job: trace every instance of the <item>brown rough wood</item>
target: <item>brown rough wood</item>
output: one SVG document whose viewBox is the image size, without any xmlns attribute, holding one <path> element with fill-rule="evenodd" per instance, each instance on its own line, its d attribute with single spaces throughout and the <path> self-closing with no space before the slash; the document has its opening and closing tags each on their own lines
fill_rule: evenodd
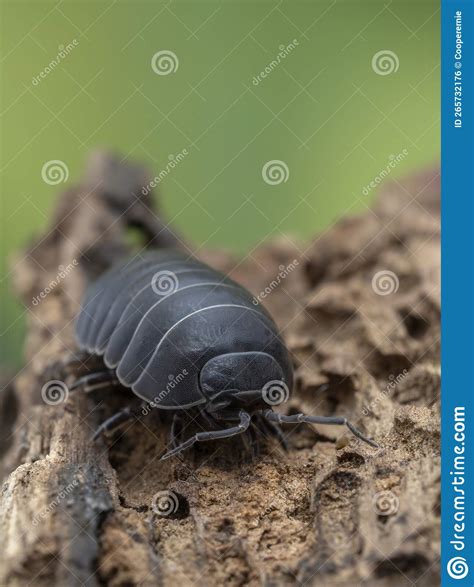
<svg viewBox="0 0 474 587">
<path fill-rule="evenodd" d="M 142 585 L 325 585 L 429 586 L 438 583 L 439 561 L 439 174 L 435 169 L 385 187 L 375 205 L 358 216 L 342 220 L 310 243 L 293 242 L 289 237 L 262 245 L 241 262 L 220 251 L 207 251 L 201 256 L 258 294 L 278 321 L 295 359 L 297 388 L 285 410 L 345 415 L 378 440 L 382 448 L 374 450 L 331 426 L 286 428 L 291 447 L 286 455 L 274 443 L 263 444 L 261 455 L 252 461 L 237 440 L 202 444 L 178 459 L 160 461 L 169 425 L 167 414 L 155 413 L 124 428 L 106 442 L 91 443 L 90 436 L 99 421 L 130 400 L 128 392 L 65 393 L 65 400 L 49 406 L 42 399 L 42 386 L 55 379 L 68 384 L 86 366 L 61 364 L 77 354 L 71 325 L 87 283 L 130 248 L 130 226 L 138 231 L 145 246 L 185 246 L 161 221 L 151 197 L 140 192 L 148 177 L 142 170 L 104 154 L 94 155 L 82 184 L 62 195 L 47 233 L 35 241 L 15 264 L 15 287 L 28 309 L 28 333 L 25 348 L 25 366 L 3 396 L 4 414 L 0 450 L 5 480 L 0 504 L 1 518 L 0 584 L 9 586 Z M 392 294 L 378 295 L 375 273 L 392 271 L 399 285 Z M 161 491 L 171 500 L 172 514 L 163 517 L 157 508 Z M 75 260 L 73 268 L 51 288 L 61 265 L 64 271 Z M 48 287 L 49 293 L 35 305 L 32 300 Z"/>
</svg>

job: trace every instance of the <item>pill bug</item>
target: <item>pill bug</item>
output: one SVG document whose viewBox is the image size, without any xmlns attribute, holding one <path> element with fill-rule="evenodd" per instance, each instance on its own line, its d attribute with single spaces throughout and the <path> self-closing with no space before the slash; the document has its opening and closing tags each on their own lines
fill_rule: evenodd
<svg viewBox="0 0 474 587">
<path fill-rule="evenodd" d="M 149 251 L 138 257 L 123 261 L 106 272 L 88 288 L 75 324 L 75 334 L 79 348 L 89 354 L 101 356 L 105 367 L 79 377 L 70 388 L 90 391 L 106 386 L 120 384 L 128 388 L 149 407 L 174 411 L 170 448 L 161 458 L 168 458 L 192 446 L 195 442 L 227 437 L 252 431 L 253 427 L 262 427 L 286 444 L 279 423 L 313 423 L 345 425 L 359 438 L 372 445 L 376 445 L 343 417 L 308 416 L 303 414 L 283 415 L 273 411 L 273 407 L 288 400 L 293 386 L 293 370 L 289 353 L 272 318 L 259 302 L 244 288 L 226 276 L 194 258 L 188 258 L 178 251 Z M 178 441 L 175 424 L 181 414 L 199 414 L 206 428 L 183 442 Z M 128 406 L 100 425 L 94 438 L 137 415 L 132 408 Z"/>
</svg>

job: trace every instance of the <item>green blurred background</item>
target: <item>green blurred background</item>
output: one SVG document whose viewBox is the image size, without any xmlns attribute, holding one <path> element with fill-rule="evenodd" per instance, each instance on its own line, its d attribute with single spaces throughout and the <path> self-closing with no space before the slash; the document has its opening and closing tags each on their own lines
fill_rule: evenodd
<svg viewBox="0 0 474 587">
<path fill-rule="evenodd" d="M 200 245 L 224 247 L 244 254 L 264 238 L 287 232 L 306 239 L 344 214 L 359 211 L 371 203 L 376 192 L 364 195 L 364 187 L 385 168 L 391 157 L 406 149 L 409 153 L 391 174 L 394 178 L 439 159 L 439 10 L 437 1 L 255 1 L 185 1 L 157 2 L 123 1 L 20 1 L 2 2 L 1 189 L 1 303 L 2 363 L 14 365 L 20 362 L 25 310 L 12 297 L 7 256 L 44 228 L 59 191 L 77 180 L 89 152 L 98 147 L 110 148 L 127 157 L 147 163 L 154 175 L 165 169 L 170 157 L 186 149 L 188 155 L 168 174 L 159 187 L 165 213 L 187 237 Z M 51 187 L 41 179 L 42 166 L 51 159 L 64 161 L 70 174 L 66 183 Z M 262 167 L 268 160 L 283 160 L 290 170 L 287 182 L 269 186 L 262 178 Z M 180 62 L 176 72 L 160 77 L 151 68 L 152 55 L 161 50 L 173 51 Z M 396 53 L 399 69 L 388 75 L 378 75 L 372 68 L 372 56 L 383 49 Z M 294 38 L 299 45 L 257 85 L 252 81 Z M 73 43 L 77 46 L 36 86 L 32 81 L 56 56 L 59 49 Z"/>
</svg>

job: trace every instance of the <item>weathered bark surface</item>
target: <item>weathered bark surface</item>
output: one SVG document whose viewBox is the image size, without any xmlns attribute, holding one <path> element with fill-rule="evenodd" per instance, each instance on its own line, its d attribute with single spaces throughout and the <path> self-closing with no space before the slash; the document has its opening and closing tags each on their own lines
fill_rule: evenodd
<svg viewBox="0 0 474 587">
<path fill-rule="evenodd" d="M 4 405 L 0 451 L 5 479 L 1 503 L 0 585 L 260 585 L 410 585 L 432 585 L 437 583 L 439 546 L 439 175 L 434 171 L 386 187 L 372 210 L 342 221 L 308 244 L 294 243 L 289 239 L 263 245 L 241 262 L 224 253 L 208 251 L 201 256 L 258 294 L 268 288 L 264 302 L 280 325 L 296 362 L 296 389 L 285 410 L 346 415 L 381 443 L 378 451 L 356 441 L 339 428 L 299 427 L 286 429 L 292 447 L 286 455 L 272 441 L 263 446 L 262 454 L 252 461 L 237 440 L 200 445 L 180 458 L 160 462 L 169 427 L 168 417 L 157 412 L 126 427 L 106 442 L 91 443 L 90 435 L 100 421 L 131 400 L 127 391 L 69 393 L 67 399 L 51 406 L 42 401 L 42 386 L 54 379 L 69 383 L 78 367 L 57 364 L 75 355 L 72 322 L 87 283 L 130 248 L 130 227 L 137 229 L 144 243 L 156 246 L 182 245 L 158 219 L 151 197 L 140 194 L 147 177 L 140 171 L 103 156 L 95 157 L 82 184 L 61 197 L 49 232 L 33 243 L 15 269 L 15 288 L 29 309 L 25 366 L 2 399 Z M 76 258 L 78 264 L 37 305 L 31 301 Z M 166 490 L 173 499 L 171 516 L 158 515 L 156 495 Z M 380 271 L 393 271 L 384 282 L 373 278 Z M 284 279 L 276 275 L 293 263 Z"/>
</svg>

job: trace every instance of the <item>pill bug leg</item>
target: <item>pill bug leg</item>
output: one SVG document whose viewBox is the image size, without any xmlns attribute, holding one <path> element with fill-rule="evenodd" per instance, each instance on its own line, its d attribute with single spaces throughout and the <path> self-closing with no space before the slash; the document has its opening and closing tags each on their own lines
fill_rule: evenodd
<svg viewBox="0 0 474 587">
<path fill-rule="evenodd" d="M 301 423 L 309 423 L 329 425 L 337 425 L 346 426 L 351 431 L 353 435 L 375 448 L 379 448 L 379 445 L 371 439 L 367 437 L 344 417 L 334 417 L 314 416 L 310 416 L 300 413 L 292 415 L 282 415 L 268 409 L 263 411 L 263 416 L 269 421 L 280 423 L 296 424 Z"/>
<path fill-rule="evenodd" d="M 271 420 L 264 417 L 261 417 L 259 420 L 260 427 L 272 437 L 276 438 L 281 446 L 287 452 L 289 447 L 286 437 L 278 424 L 277 424 Z"/>
<path fill-rule="evenodd" d="M 250 424 L 251 418 L 249 414 L 243 410 L 240 410 L 239 415 L 239 424 L 225 429 L 200 432 L 197 433 L 173 449 L 165 453 L 161 458 L 161 460 L 167 459 L 193 446 L 197 442 L 229 437 L 240 434 L 246 431 Z"/>
<path fill-rule="evenodd" d="M 175 413 L 173 416 L 169 437 L 169 445 L 174 449 L 179 445 L 182 431 L 182 420 L 178 413 Z"/>
<path fill-rule="evenodd" d="M 97 440 L 100 436 L 117 428 L 122 424 L 129 421 L 133 420 L 135 418 L 135 414 L 133 414 L 130 406 L 127 406 L 107 419 L 97 428 L 92 437 L 93 441 Z"/>
<path fill-rule="evenodd" d="M 243 451 L 243 455 L 246 455 L 251 462 L 259 455 L 260 451 L 260 444 L 258 441 L 258 430 L 253 421 L 252 420 L 247 430 L 240 435 L 239 437 L 242 443 Z"/>
<path fill-rule="evenodd" d="M 252 421 L 248 430 L 247 433 L 249 435 L 251 444 L 251 450 L 252 458 L 258 457 L 260 453 L 261 445 L 259 441 L 259 433 L 260 431 L 257 425 Z M 241 437 L 246 437 L 245 432 Z"/>
<path fill-rule="evenodd" d="M 241 441 L 243 449 L 243 454 L 251 455 L 249 456 L 253 458 L 255 454 L 252 440 L 250 436 L 251 426 L 250 426 L 247 431 L 239 436 L 239 438 Z"/>
<path fill-rule="evenodd" d="M 106 388 L 110 386 L 120 385 L 114 370 L 106 369 L 87 374 L 78 378 L 73 384 L 69 386 L 69 390 L 73 391 L 77 389 L 82 388 L 84 392 L 88 393 L 102 388 Z"/>
<path fill-rule="evenodd" d="M 199 411 L 199 415 L 204 419 L 208 427 L 212 429 L 219 426 L 219 420 L 217 420 L 211 412 L 209 412 L 205 409 L 200 409 Z"/>
<path fill-rule="evenodd" d="M 137 404 L 129 405 L 120 410 L 107 419 L 97 428 L 92 437 L 92 440 L 95 441 L 104 434 L 111 432 L 119 428 L 124 423 L 133 421 L 133 420 L 138 418 L 142 411 L 148 404 L 144 401 Z"/>
</svg>

